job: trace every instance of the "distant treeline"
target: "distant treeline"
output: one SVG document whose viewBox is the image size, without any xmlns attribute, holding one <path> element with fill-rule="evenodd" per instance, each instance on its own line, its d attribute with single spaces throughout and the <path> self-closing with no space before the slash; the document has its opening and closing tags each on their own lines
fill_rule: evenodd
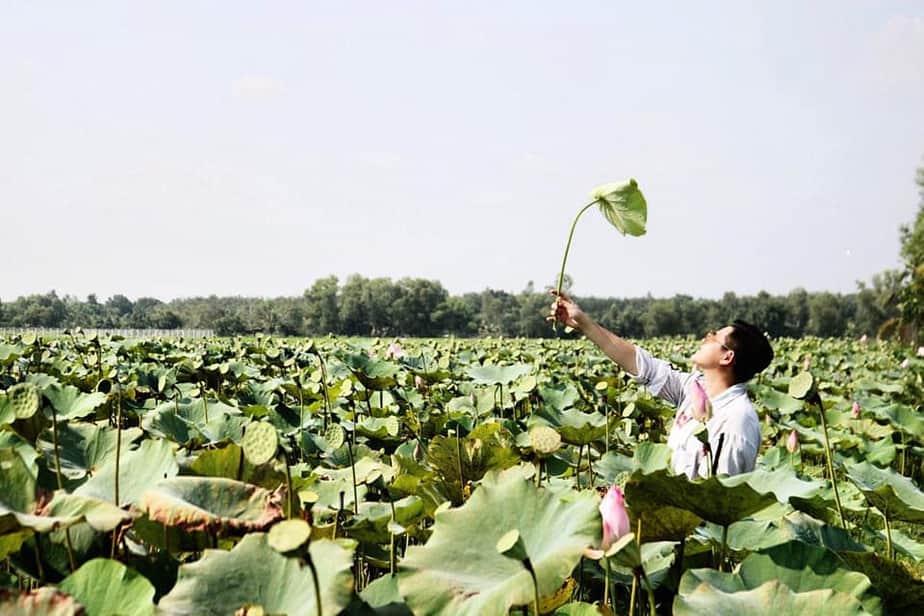
<svg viewBox="0 0 924 616">
<path fill-rule="evenodd" d="M 153 328 L 157 329 L 196 328 L 215 330 L 219 335 L 263 333 L 293 336 L 327 335 L 436 337 L 446 335 L 467 336 L 551 337 L 557 335 L 545 320 L 552 298 L 529 283 L 523 291 L 515 294 L 492 289 L 455 296 L 448 293 L 438 281 L 406 278 L 396 281 L 352 275 L 341 284 L 335 276 L 319 279 L 299 297 L 259 298 L 213 296 L 163 301 L 145 296 L 134 301 L 117 294 L 102 302 L 93 294 L 82 300 L 69 296 L 59 297 L 54 291 L 0 304 L 0 327 Z M 799 288 L 781 296 L 762 292 L 752 297 L 726 293 L 720 300 L 698 299 L 683 294 L 668 298 L 616 298 L 576 297 L 582 308 L 608 328 L 629 338 L 692 334 L 696 335 L 739 318 L 755 323 L 774 336 L 843 336 L 876 335 L 885 322 L 895 316 L 889 281 L 875 278 L 873 289 L 861 284 L 856 294 L 809 293 Z"/>
</svg>

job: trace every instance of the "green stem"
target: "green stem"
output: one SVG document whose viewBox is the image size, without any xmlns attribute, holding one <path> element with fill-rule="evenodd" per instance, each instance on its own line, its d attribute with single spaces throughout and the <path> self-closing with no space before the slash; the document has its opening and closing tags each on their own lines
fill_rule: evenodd
<svg viewBox="0 0 924 616">
<path fill-rule="evenodd" d="M 353 455 L 351 443 L 347 440 L 348 453 L 350 461 L 351 470 L 352 474 L 352 480 L 354 496 L 354 514 L 358 514 L 358 494 L 356 476 L 355 467 L 355 463 Z"/>
<path fill-rule="evenodd" d="M 630 601 L 628 613 L 629 615 L 633 615 L 635 612 L 635 605 L 638 582 L 638 572 L 633 572 L 633 581 L 631 589 L 630 597 Z"/>
<path fill-rule="evenodd" d="M 640 566 L 641 575 L 646 587 L 647 591 L 649 604 L 650 616 L 657 616 L 656 605 L 653 588 L 643 567 Z"/>
<path fill-rule="evenodd" d="M 580 467 L 583 450 L 583 445 L 579 445 L 579 453 L 577 461 L 576 470 L 576 477 L 575 475 L 576 485 L 577 489 L 580 490 Z"/>
<path fill-rule="evenodd" d="M 824 446 L 829 476 L 832 482 L 836 506 L 843 530 L 847 528 L 840 501 L 837 483 L 837 479 L 834 472 L 833 460 L 828 435 L 828 430 L 825 412 L 820 395 L 816 393 L 813 398 L 814 403 L 818 406 L 821 418 L 823 428 Z"/>
<path fill-rule="evenodd" d="M 524 563 L 526 568 L 530 574 L 532 580 L 534 592 L 534 612 L 535 616 L 540 616 L 539 607 L 539 600 L 538 583 L 536 575 L 533 567 L 531 563 L 528 558 Z"/>
<path fill-rule="evenodd" d="M 725 562 L 726 558 L 727 542 L 728 526 L 724 524 L 722 531 L 722 535 L 720 555 L 718 566 L 719 572 L 724 571 Z"/>
<path fill-rule="evenodd" d="M 888 515 L 883 511 L 883 516 L 885 527 L 886 532 L 887 548 L 887 554 L 888 558 L 894 560 L 893 546 L 891 532 L 891 528 Z"/>
<path fill-rule="evenodd" d="M 608 602 L 606 597 L 609 597 L 609 601 L 613 615 L 617 614 L 616 607 L 615 593 L 610 593 L 611 577 L 611 568 L 610 559 L 606 558 L 605 580 L 604 605 Z"/>
<path fill-rule="evenodd" d="M 283 454 L 286 471 L 287 497 L 287 519 L 292 519 L 293 515 L 293 490 L 290 466 L 288 454 Z M 355 482 L 355 470 L 354 472 L 354 484 Z"/>
<path fill-rule="evenodd" d="M 120 462 L 121 440 L 122 416 L 121 387 L 119 384 L 119 390 L 117 394 L 116 428 L 117 434 L 115 460 L 114 493 L 115 506 L 119 508 L 119 499 L 120 495 L 119 486 Z"/>
<path fill-rule="evenodd" d="M 596 201 L 593 201 L 583 207 L 576 215 L 571 226 L 563 258 L 557 285 L 557 291 L 559 295 L 561 293 L 564 277 L 566 264 L 576 225 L 581 215 L 589 208 L 596 204 Z"/>
<path fill-rule="evenodd" d="M 316 616 L 322 616 L 323 612 L 322 609 L 321 594 L 319 584 L 318 574 L 309 551 L 307 553 L 306 560 L 312 576 L 316 606 Z"/>
</svg>

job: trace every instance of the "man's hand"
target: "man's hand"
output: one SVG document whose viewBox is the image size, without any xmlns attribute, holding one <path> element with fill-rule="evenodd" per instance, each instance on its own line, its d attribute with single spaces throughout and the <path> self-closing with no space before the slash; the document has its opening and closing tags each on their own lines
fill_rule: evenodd
<svg viewBox="0 0 924 616">
<path fill-rule="evenodd" d="M 551 306 L 550 315 L 546 320 L 555 321 L 559 321 L 569 327 L 576 329 L 581 329 L 586 316 L 579 306 L 566 294 L 551 290 L 550 293 L 557 298 Z"/>
</svg>

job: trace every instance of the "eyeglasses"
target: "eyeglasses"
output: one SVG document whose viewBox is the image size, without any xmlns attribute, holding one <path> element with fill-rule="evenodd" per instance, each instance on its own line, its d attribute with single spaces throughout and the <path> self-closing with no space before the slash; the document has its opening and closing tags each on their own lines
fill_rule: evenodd
<svg viewBox="0 0 924 616">
<path fill-rule="evenodd" d="M 707 341 L 713 341 L 718 343 L 721 347 L 727 351 L 731 350 L 725 343 L 719 340 L 718 336 L 717 331 L 713 329 L 707 332 L 704 338 Z"/>
</svg>

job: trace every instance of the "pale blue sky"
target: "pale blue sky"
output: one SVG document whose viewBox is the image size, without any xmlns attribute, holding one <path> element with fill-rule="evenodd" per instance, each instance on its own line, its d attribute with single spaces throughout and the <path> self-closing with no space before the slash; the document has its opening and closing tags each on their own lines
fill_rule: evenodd
<svg viewBox="0 0 924 616">
<path fill-rule="evenodd" d="M 317 278 L 332 274 L 439 279 L 452 293 L 549 284 L 557 272 L 571 219 L 597 184 L 635 177 L 649 200 L 649 233 L 641 238 L 622 238 L 594 211 L 578 225 L 568 269 L 578 294 L 605 296 L 673 295 L 717 297 L 724 291 L 784 293 L 795 287 L 843 292 L 898 262 L 898 226 L 913 219 L 919 202 L 913 171 L 924 164 L 924 2 L 829 1 L 825 2 L 160 2 L 7 2 L 0 9 L 0 220 L 6 257 L 0 284 L 2 301 L 27 293 L 151 295 L 162 299 L 203 294 L 296 295 Z"/>
</svg>

